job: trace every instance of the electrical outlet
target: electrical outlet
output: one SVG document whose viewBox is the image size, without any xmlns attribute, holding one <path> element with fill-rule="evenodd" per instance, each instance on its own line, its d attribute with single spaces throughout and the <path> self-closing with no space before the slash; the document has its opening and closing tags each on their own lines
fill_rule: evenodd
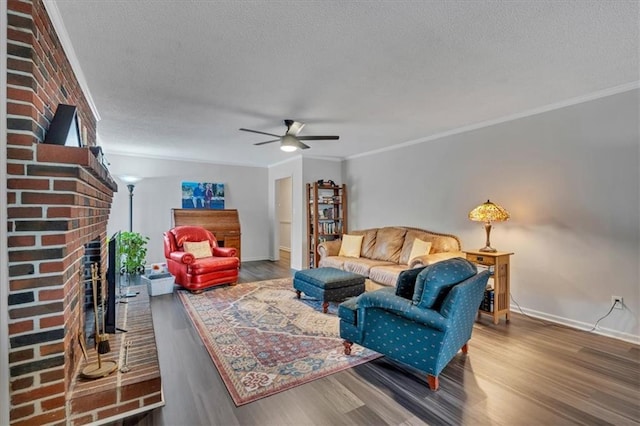
<svg viewBox="0 0 640 426">
<path fill-rule="evenodd" d="M 611 304 L 615 306 L 613 307 L 616 309 L 624 309 L 623 297 L 619 296 L 612 295 L 611 298 Z"/>
</svg>

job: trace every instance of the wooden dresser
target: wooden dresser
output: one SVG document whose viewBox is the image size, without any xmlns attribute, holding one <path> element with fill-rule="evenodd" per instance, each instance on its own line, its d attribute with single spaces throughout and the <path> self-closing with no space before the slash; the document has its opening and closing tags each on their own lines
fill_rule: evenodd
<svg viewBox="0 0 640 426">
<path fill-rule="evenodd" d="M 236 248 L 237 252 L 237 257 L 242 261 L 241 252 L 241 231 L 238 213 L 236 209 L 217 210 L 205 209 L 172 209 L 173 226 L 189 225 L 200 226 L 212 232 L 216 238 L 220 246 Z"/>
</svg>

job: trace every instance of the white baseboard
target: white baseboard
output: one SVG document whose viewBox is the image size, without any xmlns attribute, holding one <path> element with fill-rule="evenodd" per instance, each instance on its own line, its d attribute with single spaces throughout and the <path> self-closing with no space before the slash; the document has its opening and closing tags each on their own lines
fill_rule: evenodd
<svg viewBox="0 0 640 426">
<path fill-rule="evenodd" d="M 523 308 L 519 309 L 516 305 L 511 305 L 511 312 L 519 313 L 523 313 L 528 316 L 539 319 L 563 325 L 569 327 L 588 332 L 613 338 L 635 344 L 640 344 L 640 336 L 622 332 L 615 330 L 602 327 L 599 327 L 595 330 L 591 331 L 593 324 L 586 323 L 537 311 L 531 309 Z"/>
<path fill-rule="evenodd" d="M 268 257 L 267 258 L 263 257 L 255 256 L 253 257 L 243 257 L 241 260 L 241 262 L 255 261 L 268 260 L 273 261 L 275 260 Z"/>
</svg>

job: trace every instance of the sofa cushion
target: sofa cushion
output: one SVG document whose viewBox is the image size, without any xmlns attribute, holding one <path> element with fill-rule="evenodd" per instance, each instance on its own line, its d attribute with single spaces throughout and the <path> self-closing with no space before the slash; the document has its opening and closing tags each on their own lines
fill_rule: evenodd
<svg viewBox="0 0 640 426">
<path fill-rule="evenodd" d="M 318 267 L 332 267 L 338 269 L 344 269 L 344 262 L 349 258 L 342 256 L 327 256 L 329 257 L 324 257 L 320 259 Z"/>
<path fill-rule="evenodd" d="M 382 284 L 386 286 L 394 287 L 396 284 L 399 276 L 403 271 L 408 269 L 408 265 L 390 264 L 384 265 L 371 267 L 369 274 L 369 278 L 377 283 Z"/>
<path fill-rule="evenodd" d="M 361 250 L 361 257 L 372 258 L 376 240 L 377 230 L 379 229 L 375 228 L 371 229 L 359 231 L 354 231 L 350 234 L 359 235 L 363 235 L 363 240 Z"/>
<path fill-rule="evenodd" d="M 407 269 L 402 271 L 399 275 L 396 282 L 396 295 L 408 299 L 412 299 L 414 291 L 415 284 L 419 273 L 423 271 L 427 267 L 418 267 L 420 268 Z"/>
<path fill-rule="evenodd" d="M 345 260 L 342 268 L 346 271 L 352 272 L 368 277 L 370 269 L 375 266 L 388 265 L 393 265 L 393 263 L 391 262 L 369 259 L 361 257 L 357 259 L 353 258 L 344 258 Z"/>
<path fill-rule="evenodd" d="M 404 243 L 404 239 L 406 232 L 406 228 L 392 227 L 380 228 L 377 233 L 375 246 L 371 258 L 395 263 L 399 263 L 400 253 Z"/>
<path fill-rule="evenodd" d="M 420 238 L 425 241 L 432 242 L 431 253 L 454 252 L 462 251 L 461 250 L 460 242 L 454 236 L 446 235 L 439 235 L 430 233 L 425 236 L 425 238 Z"/>
<path fill-rule="evenodd" d="M 211 247 L 208 241 L 193 242 L 189 241 L 185 241 L 183 245 L 183 251 L 193 254 L 196 259 L 207 257 L 212 257 L 212 252 Z"/>
<path fill-rule="evenodd" d="M 363 235 L 352 235 L 344 234 L 342 237 L 342 241 L 341 246 L 339 252 L 339 256 L 342 256 L 355 258 L 359 258 L 361 253 L 361 248 L 363 239 Z"/>
<path fill-rule="evenodd" d="M 427 309 L 438 309 L 449 289 L 456 284 L 473 276 L 477 273 L 477 269 L 474 264 L 462 258 L 454 258 L 430 265 L 420 272 L 416 280 L 413 297 L 413 303 L 420 308 Z"/>
</svg>

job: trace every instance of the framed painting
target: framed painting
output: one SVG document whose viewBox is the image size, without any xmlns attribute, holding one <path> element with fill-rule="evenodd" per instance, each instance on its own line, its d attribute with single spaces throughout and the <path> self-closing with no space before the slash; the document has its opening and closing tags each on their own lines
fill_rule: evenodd
<svg viewBox="0 0 640 426">
<path fill-rule="evenodd" d="M 224 184 L 220 183 L 194 182 L 182 182 L 181 186 L 182 192 L 182 208 L 189 209 L 189 208 L 212 209 L 224 209 Z"/>
</svg>

